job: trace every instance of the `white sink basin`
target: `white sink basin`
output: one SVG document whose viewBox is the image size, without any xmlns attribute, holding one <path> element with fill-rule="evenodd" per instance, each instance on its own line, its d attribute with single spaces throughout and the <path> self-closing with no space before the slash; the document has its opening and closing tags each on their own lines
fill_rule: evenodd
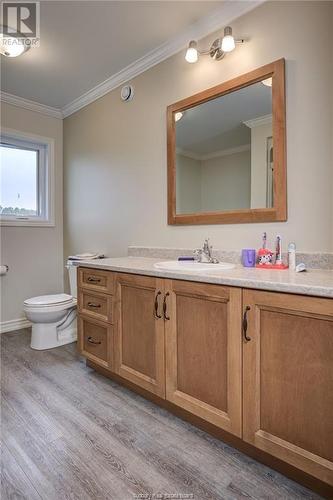
<svg viewBox="0 0 333 500">
<path fill-rule="evenodd" d="M 221 262 L 217 264 L 196 262 L 197 261 L 165 261 L 163 262 L 159 262 L 154 264 L 155 268 L 163 270 L 176 271 L 194 271 L 201 272 L 214 271 L 229 270 L 235 268 L 235 265 L 231 263 Z"/>
</svg>

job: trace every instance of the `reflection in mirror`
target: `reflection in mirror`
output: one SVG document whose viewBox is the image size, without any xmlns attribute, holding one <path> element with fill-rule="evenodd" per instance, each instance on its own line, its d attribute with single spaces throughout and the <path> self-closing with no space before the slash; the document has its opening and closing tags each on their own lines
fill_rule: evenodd
<svg viewBox="0 0 333 500">
<path fill-rule="evenodd" d="M 272 79 L 267 79 L 218 97 L 174 115 L 176 136 L 176 214 L 182 214 L 264 208 L 274 207 L 273 192 L 273 145 L 272 122 Z"/>
</svg>

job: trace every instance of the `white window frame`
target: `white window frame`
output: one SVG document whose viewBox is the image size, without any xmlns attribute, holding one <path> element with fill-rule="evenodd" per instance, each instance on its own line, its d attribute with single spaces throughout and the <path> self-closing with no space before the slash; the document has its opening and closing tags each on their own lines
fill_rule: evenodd
<svg viewBox="0 0 333 500">
<path fill-rule="evenodd" d="M 12 129 L 2 128 L 0 142 L 13 147 L 32 149 L 38 151 L 38 171 L 37 175 L 38 189 L 38 204 L 39 214 L 35 216 L 5 215 L 0 214 L 0 226 L 48 227 L 55 226 L 54 195 L 54 140 L 50 138 L 24 133 Z"/>
</svg>

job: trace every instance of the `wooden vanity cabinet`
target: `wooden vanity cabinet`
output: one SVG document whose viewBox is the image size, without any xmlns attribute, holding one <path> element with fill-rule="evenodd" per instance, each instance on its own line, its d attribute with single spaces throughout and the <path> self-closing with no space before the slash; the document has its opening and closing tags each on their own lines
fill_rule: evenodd
<svg viewBox="0 0 333 500">
<path fill-rule="evenodd" d="M 248 306 L 248 326 L 247 335 L 251 340 L 243 344 L 243 439 L 249 443 L 327 483 L 333 485 L 333 300 L 327 299 L 249 290 L 243 290 L 244 308 Z"/>
<path fill-rule="evenodd" d="M 241 289 L 207 284 L 173 280 L 166 280 L 165 287 L 167 304 L 165 325 L 166 343 L 166 399 L 211 423 L 237 436 L 241 436 L 242 428 L 241 414 L 242 410 L 242 396 L 241 383 L 242 361 L 241 312 Z"/>
<path fill-rule="evenodd" d="M 333 300 L 282 293 L 247 290 L 234 287 L 152 277 L 79 268 L 79 301 L 78 334 L 80 351 L 94 366 L 106 369 L 103 373 L 117 374 L 120 380 L 127 381 L 151 393 L 154 400 L 172 409 L 177 407 L 240 439 L 259 455 L 264 452 L 320 481 L 333 490 Z"/>
<path fill-rule="evenodd" d="M 114 371 L 122 377 L 151 392 L 163 398 L 165 397 L 165 349 L 164 322 L 162 316 L 162 302 L 164 295 L 164 280 L 151 277 L 129 274 L 118 274 L 116 281 L 116 319 L 115 342 L 115 362 Z"/>
</svg>

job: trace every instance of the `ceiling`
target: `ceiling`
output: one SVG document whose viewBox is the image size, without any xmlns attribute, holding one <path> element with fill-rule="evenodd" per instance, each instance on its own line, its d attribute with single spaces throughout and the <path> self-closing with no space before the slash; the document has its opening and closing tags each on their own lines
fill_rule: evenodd
<svg viewBox="0 0 333 500">
<path fill-rule="evenodd" d="M 164 43 L 177 36 L 203 17 L 212 13 L 224 2 L 200 1 L 92 1 L 50 1 L 42 0 L 41 5 L 41 24 L 40 47 L 32 49 L 19 58 L 1 58 L 1 87 L 2 91 L 52 107 L 63 108 L 86 92 Z"/>
<path fill-rule="evenodd" d="M 217 98 L 185 111 L 183 117 L 176 123 L 176 141 L 178 149 L 196 154 L 208 154 L 216 151 L 248 144 L 250 137 L 250 131 L 243 122 L 272 114 L 272 89 L 259 82 Z"/>
</svg>

